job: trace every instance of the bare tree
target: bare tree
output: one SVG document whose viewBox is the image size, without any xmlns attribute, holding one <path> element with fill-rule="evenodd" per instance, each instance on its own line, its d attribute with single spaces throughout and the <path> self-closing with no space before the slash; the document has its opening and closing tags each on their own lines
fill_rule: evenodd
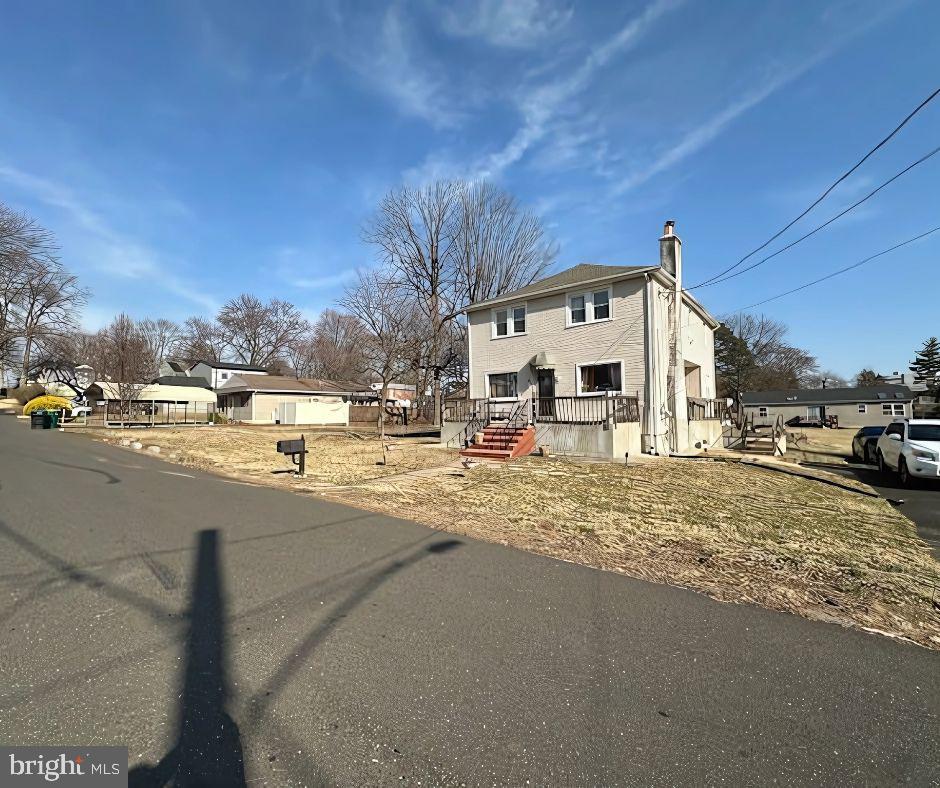
<svg viewBox="0 0 940 788">
<path fill-rule="evenodd" d="M 24 214 L 18 213 L 0 203 L 0 376 L 16 364 L 25 378 L 34 366 L 32 356 L 41 346 L 74 330 L 80 310 L 87 300 L 87 292 L 78 286 L 77 278 L 66 271 L 56 257 L 57 248 L 53 236 Z"/>
<path fill-rule="evenodd" d="M 552 263 L 558 250 L 549 242 L 538 218 L 521 210 L 514 198 L 489 184 L 470 184 L 459 181 L 438 181 L 418 189 L 406 188 L 387 194 L 364 232 L 364 239 L 378 248 L 378 257 L 417 310 L 413 332 L 420 337 L 422 357 L 416 366 L 430 375 L 435 404 L 435 424 L 439 423 L 442 379 L 461 368 L 453 327 L 468 303 L 516 289 L 538 278 Z"/>
<path fill-rule="evenodd" d="M 137 326 L 147 342 L 151 355 L 155 361 L 154 377 L 158 372 L 159 364 L 172 354 L 182 336 L 181 327 L 173 321 L 162 318 L 156 319 L 144 319 Z"/>
<path fill-rule="evenodd" d="M 291 303 L 278 299 L 273 299 L 265 303 L 250 294 L 243 294 L 225 303 L 216 320 L 223 330 L 227 348 L 237 360 L 243 363 L 261 366 L 268 366 L 287 357 L 290 346 L 308 330 L 309 325 L 298 309 Z"/>
<path fill-rule="evenodd" d="M 378 415 L 378 427 L 382 440 L 385 436 L 384 419 L 389 383 L 407 371 L 415 337 L 412 326 L 417 308 L 413 301 L 403 294 L 398 282 L 390 279 L 381 272 L 360 272 L 356 284 L 347 289 L 341 301 L 342 306 L 361 323 L 363 328 L 361 372 L 374 375 L 381 381 Z"/>
<path fill-rule="evenodd" d="M 100 338 L 104 355 L 103 360 L 109 374 L 114 379 L 114 383 L 120 402 L 122 426 L 132 415 L 140 394 L 150 381 L 155 363 L 150 344 L 138 325 L 127 314 L 119 314 L 109 326 L 102 330 Z"/>
<path fill-rule="evenodd" d="M 474 302 L 488 299 L 518 289 L 542 277 L 557 257 L 557 244 L 548 238 L 540 219 L 535 215 L 523 210 L 512 195 L 484 181 L 465 185 L 460 189 L 461 209 L 456 248 L 457 266 L 455 281 L 457 291 L 454 299 L 459 310 Z"/>
<path fill-rule="evenodd" d="M 191 317 L 186 322 L 173 350 L 174 354 L 191 363 L 202 360 L 216 362 L 221 361 L 226 348 L 226 341 L 222 328 L 213 320 L 200 317 Z"/>
<path fill-rule="evenodd" d="M 793 388 L 811 383 L 811 377 L 818 369 L 818 361 L 811 354 L 786 342 L 788 330 L 786 324 L 763 315 L 740 313 L 722 319 L 723 323 L 738 337 L 745 342 L 753 360 L 753 365 L 744 382 L 745 390 L 761 390 Z"/>
</svg>

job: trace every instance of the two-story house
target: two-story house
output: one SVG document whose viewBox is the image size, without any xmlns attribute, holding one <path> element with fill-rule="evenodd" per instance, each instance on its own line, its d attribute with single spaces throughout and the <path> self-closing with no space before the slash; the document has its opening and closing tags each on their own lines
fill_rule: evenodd
<svg viewBox="0 0 940 788">
<path fill-rule="evenodd" d="M 715 443 L 720 436 L 719 408 L 716 398 L 713 331 L 719 324 L 694 297 L 682 290 L 681 242 L 669 221 L 660 240 L 660 264 L 641 266 L 581 264 L 498 297 L 470 305 L 467 310 L 469 345 L 469 406 L 450 410 L 452 423 L 459 423 L 468 412 L 478 417 L 470 430 L 507 412 L 518 420 L 521 414 L 538 429 L 538 441 L 576 453 L 622 458 L 625 452 L 679 453 Z M 456 429 L 445 427 L 445 438 L 452 439 Z"/>
<path fill-rule="evenodd" d="M 268 375 L 267 370 L 262 366 L 230 362 L 220 362 L 209 360 L 201 360 L 192 363 L 186 373 L 190 376 L 204 378 L 213 390 L 220 388 L 229 380 L 235 376 L 256 375 Z"/>
</svg>

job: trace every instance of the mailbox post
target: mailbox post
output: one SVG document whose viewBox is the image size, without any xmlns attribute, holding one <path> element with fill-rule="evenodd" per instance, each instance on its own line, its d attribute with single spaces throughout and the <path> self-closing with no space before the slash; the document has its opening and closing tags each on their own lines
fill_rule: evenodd
<svg viewBox="0 0 940 788">
<path fill-rule="evenodd" d="M 305 477 L 305 455 L 308 453 L 305 447 L 305 438 L 302 434 L 300 439 L 284 440 L 277 441 L 277 451 L 287 456 L 290 456 L 293 464 L 299 468 L 295 475 L 301 477 Z"/>
</svg>

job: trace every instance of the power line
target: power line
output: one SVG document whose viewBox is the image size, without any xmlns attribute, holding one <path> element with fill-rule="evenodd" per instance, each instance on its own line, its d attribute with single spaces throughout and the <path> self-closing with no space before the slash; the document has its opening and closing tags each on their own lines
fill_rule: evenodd
<svg viewBox="0 0 940 788">
<path fill-rule="evenodd" d="M 929 159 L 940 151 L 940 145 L 922 157 L 884 182 L 861 199 L 804 235 L 769 255 L 739 271 L 720 278 L 713 278 L 697 285 L 684 289 L 692 290 L 722 283 L 741 275 L 759 266 L 800 243 L 834 222 L 868 200 L 884 188 L 915 167 Z"/>
<path fill-rule="evenodd" d="M 719 278 L 732 271 L 752 256 L 766 247 L 806 215 L 832 192 L 836 187 L 853 173 L 876 152 L 890 140 L 921 110 L 940 93 L 939 87 L 925 99 L 884 138 L 853 166 L 832 183 L 821 195 L 800 214 L 762 244 L 744 256 L 733 265 L 710 278 L 706 283 Z"/>
<path fill-rule="evenodd" d="M 735 312 L 744 311 L 770 302 L 805 289 L 861 266 L 875 259 L 930 235 L 940 230 L 940 225 L 921 234 L 906 240 L 857 262 L 800 286 L 747 306 L 734 309 Z"/>
</svg>

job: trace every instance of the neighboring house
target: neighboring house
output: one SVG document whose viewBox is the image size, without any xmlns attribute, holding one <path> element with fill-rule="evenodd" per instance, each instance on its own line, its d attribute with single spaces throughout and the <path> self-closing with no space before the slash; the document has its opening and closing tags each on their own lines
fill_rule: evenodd
<svg viewBox="0 0 940 788">
<path fill-rule="evenodd" d="M 247 375 L 268 375 L 267 370 L 259 366 L 229 362 L 201 361 L 195 361 L 187 371 L 188 375 L 194 377 L 203 377 L 212 389 L 217 389 L 224 385 L 232 376 L 238 375 L 243 377 Z"/>
<path fill-rule="evenodd" d="M 144 424 L 209 423 L 216 410 L 217 395 L 208 388 L 196 385 L 164 385 L 152 383 L 142 387 L 135 397 L 133 406 L 123 420 L 130 423 Z M 108 381 L 96 381 L 86 388 L 84 393 L 88 403 L 92 408 L 92 417 L 110 423 L 121 421 L 121 393 L 119 384 Z"/>
<path fill-rule="evenodd" d="M 183 374 L 176 374 L 174 375 L 162 375 L 154 379 L 151 383 L 156 384 L 163 385 L 184 386 L 210 389 L 211 388 L 207 380 L 201 376 L 191 376 Z"/>
<path fill-rule="evenodd" d="M 538 425 L 539 441 L 577 453 L 623 458 L 624 451 L 668 454 L 716 442 L 720 436 L 719 407 L 716 398 L 713 331 L 720 325 L 693 296 L 681 290 L 681 242 L 668 221 L 660 241 L 660 264 L 640 266 L 581 264 L 507 294 L 468 306 L 469 392 L 472 413 L 488 412 L 487 421 L 500 406 L 519 417 L 511 403 L 523 403 L 529 421 Z M 452 422 L 462 422 L 465 405 L 447 406 L 444 416 Z M 611 427 L 629 432 L 628 436 L 601 434 Z M 451 428 L 441 436 L 446 442 L 453 439 Z"/>
<path fill-rule="evenodd" d="M 165 359 L 161 361 L 159 372 L 160 376 L 172 376 L 187 375 L 189 366 L 186 362 Z"/>
<path fill-rule="evenodd" d="M 780 390 L 743 393 L 741 397 L 742 406 L 746 414 L 753 416 L 754 425 L 772 425 L 780 415 L 786 423 L 797 418 L 803 421 L 822 421 L 829 417 L 836 416 L 840 427 L 882 426 L 891 422 L 895 417 L 912 417 L 912 403 L 916 395 L 906 386 L 880 384 L 875 386 L 840 388 Z"/>
<path fill-rule="evenodd" d="M 219 399 L 219 411 L 231 420 L 260 424 L 291 423 L 348 423 L 348 404 L 354 398 L 371 392 L 368 385 L 355 382 L 297 378 L 271 375 L 239 375 L 231 376 L 217 391 Z M 299 402 L 303 406 L 300 410 L 312 421 L 300 420 L 305 417 L 298 414 L 296 407 Z M 318 403 L 319 407 L 304 407 L 308 403 Z M 341 421 L 339 414 L 345 414 Z"/>
</svg>

